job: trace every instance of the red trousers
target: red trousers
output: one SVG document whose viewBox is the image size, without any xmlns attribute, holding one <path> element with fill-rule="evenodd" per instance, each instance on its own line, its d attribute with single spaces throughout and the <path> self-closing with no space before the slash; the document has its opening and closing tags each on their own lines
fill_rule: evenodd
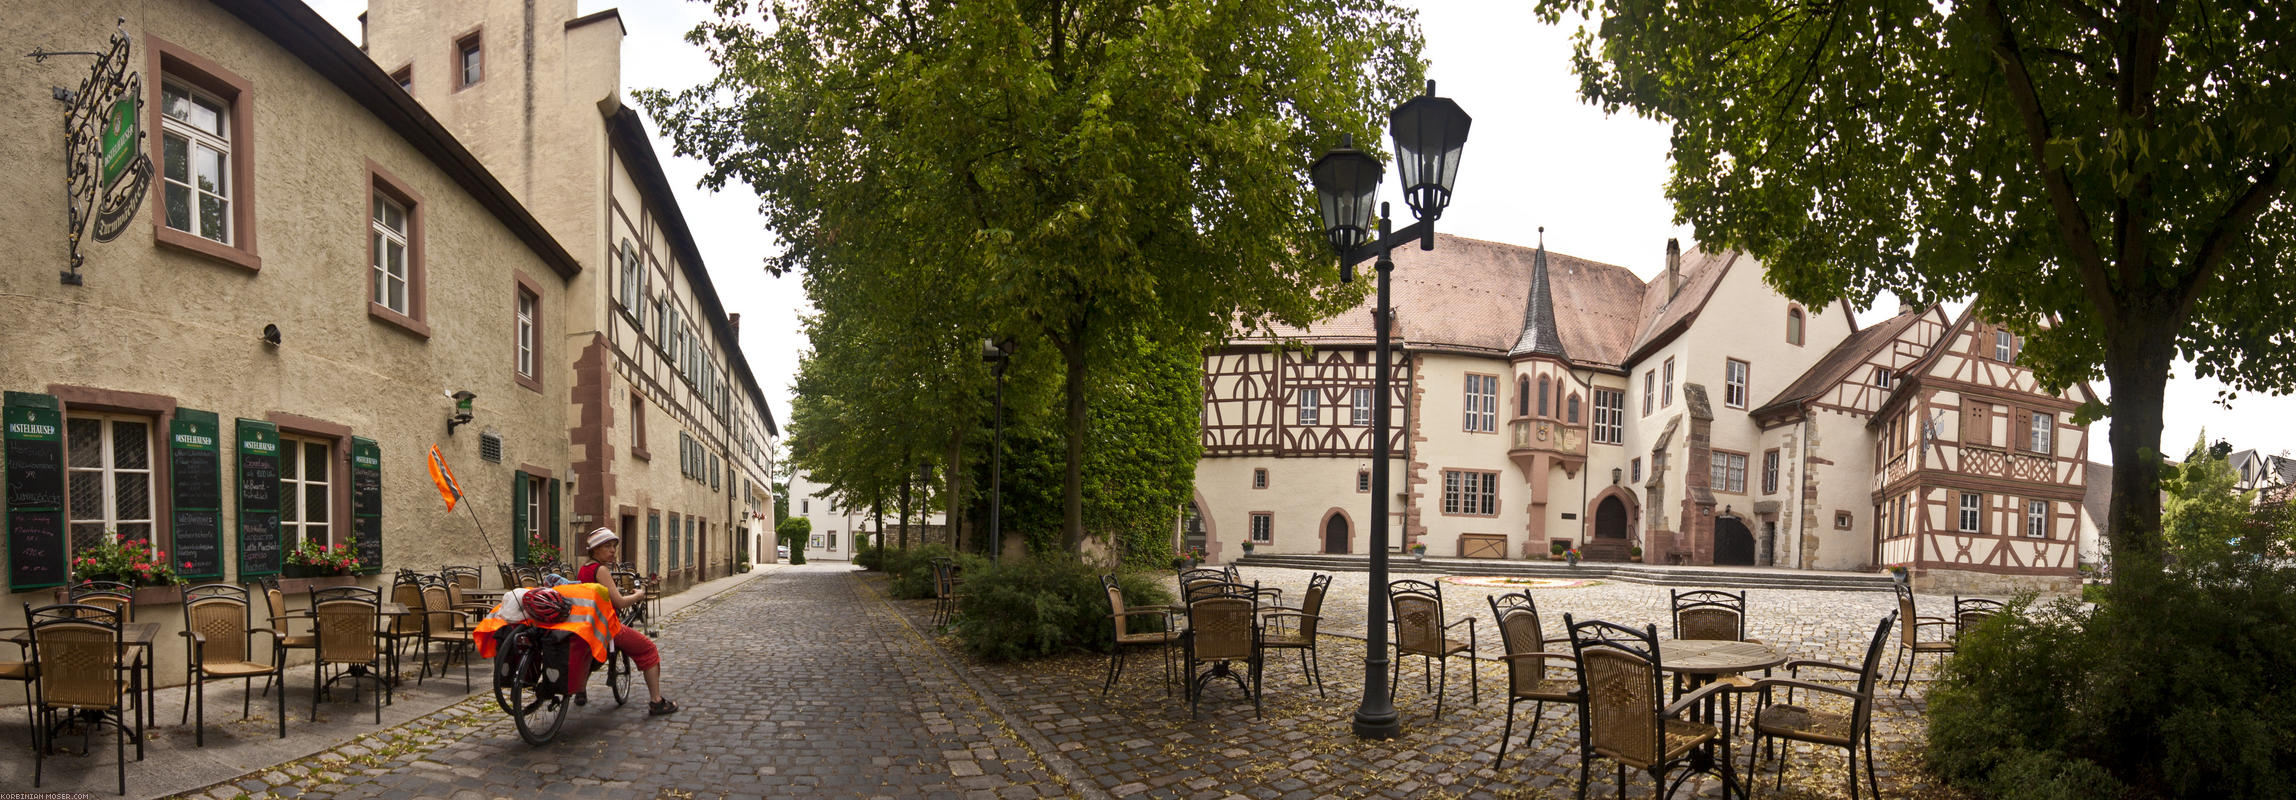
<svg viewBox="0 0 2296 800">
<path fill-rule="evenodd" d="M 655 668 L 660 662 L 658 650 L 652 640 L 633 628 L 625 627 L 613 639 L 615 648 L 631 657 L 639 671 Z M 585 688 L 592 662 L 590 649 L 577 642 L 570 649 L 568 685 L 574 691 L 581 691 Z"/>
</svg>

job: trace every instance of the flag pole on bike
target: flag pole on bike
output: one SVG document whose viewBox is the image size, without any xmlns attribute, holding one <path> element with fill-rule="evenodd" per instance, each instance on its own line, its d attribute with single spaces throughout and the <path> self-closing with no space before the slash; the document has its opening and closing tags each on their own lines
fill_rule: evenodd
<svg viewBox="0 0 2296 800">
<path fill-rule="evenodd" d="M 462 490 L 447 465 L 439 448 L 435 444 L 430 447 L 428 454 L 428 467 L 430 475 L 447 506 L 449 514 L 463 498 Z M 479 536 L 497 563 L 504 563 L 492 546 L 491 541 L 483 532 L 483 527 L 474 508 L 469 508 L 470 513 Z"/>
</svg>

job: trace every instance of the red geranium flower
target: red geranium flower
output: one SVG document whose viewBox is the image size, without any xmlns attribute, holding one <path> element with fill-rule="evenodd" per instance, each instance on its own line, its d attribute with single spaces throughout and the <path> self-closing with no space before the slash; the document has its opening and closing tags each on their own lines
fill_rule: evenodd
<svg viewBox="0 0 2296 800">
<path fill-rule="evenodd" d="M 187 570 L 193 569 L 195 568 L 193 562 L 185 561 L 183 564 L 183 568 Z"/>
</svg>

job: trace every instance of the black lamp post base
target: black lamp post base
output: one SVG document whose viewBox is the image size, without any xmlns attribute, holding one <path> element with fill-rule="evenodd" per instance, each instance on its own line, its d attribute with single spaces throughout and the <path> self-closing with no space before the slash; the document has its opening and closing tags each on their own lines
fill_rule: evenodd
<svg viewBox="0 0 2296 800">
<path fill-rule="evenodd" d="M 1376 740 L 1395 739 L 1400 733 L 1399 716 L 1391 709 L 1378 716 L 1367 716 L 1365 712 L 1358 711 L 1352 722 L 1353 731 L 1359 739 Z"/>
</svg>

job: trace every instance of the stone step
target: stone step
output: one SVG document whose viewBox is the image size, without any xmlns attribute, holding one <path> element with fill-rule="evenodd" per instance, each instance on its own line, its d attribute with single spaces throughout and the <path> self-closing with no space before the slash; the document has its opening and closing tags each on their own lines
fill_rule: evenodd
<svg viewBox="0 0 2296 800">
<path fill-rule="evenodd" d="M 1398 554 L 1388 559 L 1391 574 L 1479 575 L 1606 580 L 1652 585 L 1690 587 L 1874 591 L 1892 591 L 1892 582 L 1887 575 L 1752 568 L 1674 567 L 1632 563 L 1583 562 L 1577 567 L 1554 561 L 1488 560 L 1431 557 L 1419 560 Z M 1244 566 L 1352 572 L 1368 572 L 1368 555 L 1275 555 L 1253 554 L 1235 562 Z"/>
</svg>

